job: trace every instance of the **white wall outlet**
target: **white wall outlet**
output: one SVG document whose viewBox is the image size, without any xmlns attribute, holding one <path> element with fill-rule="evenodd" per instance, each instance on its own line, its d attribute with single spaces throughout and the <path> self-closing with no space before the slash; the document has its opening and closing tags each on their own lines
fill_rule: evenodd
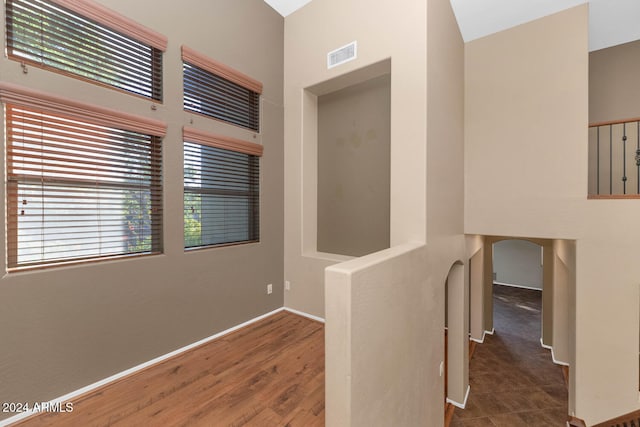
<svg viewBox="0 0 640 427">
<path fill-rule="evenodd" d="M 290 281 L 285 281 L 285 290 L 289 291 L 291 288 L 291 286 Z"/>
<path fill-rule="evenodd" d="M 268 284 L 267 287 L 267 294 L 272 294 L 273 290 L 273 286 L 272 284 Z"/>
<path fill-rule="evenodd" d="M 441 361 L 440 364 L 439 369 L 439 373 L 440 377 L 442 377 L 444 373 L 444 361 Z"/>
</svg>

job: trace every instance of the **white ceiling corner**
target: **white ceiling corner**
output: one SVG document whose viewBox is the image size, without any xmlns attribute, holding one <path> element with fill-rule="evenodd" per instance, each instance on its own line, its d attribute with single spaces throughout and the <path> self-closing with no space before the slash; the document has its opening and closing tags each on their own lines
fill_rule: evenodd
<svg viewBox="0 0 640 427">
<path fill-rule="evenodd" d="M 593 51 L 633 41 L 640 39 L 640 1 L 636 0 L 590 0 L 589 23 L 589 50 Z"/>
<path fill-rule="evenodd" d="M 461 32 L 465 42 L 477 39 L 546 16 L 553 14 L 584 3 L 589 3 L 589 51 L 596 50 L 640 39 L 640 25 L 636 24 L 640 21 L 640 1 L 636 0 L 450 0 Z"/>
<path fill-rule="evenodd" d="M 299 9 L 311 1 L 312 0 L 263 0 L 268 4 L 275 10 L 279 13 L 284 17 L 285 17 Z"/>
<path fill-rule="evenodd" d="M 463 38 L 466 42 L 499 32 L 515 26 L 541 18 L 584 3 L 589 3 L 589 50 L 593 51 L 640 39 L 640 0 L 450 0 Z M 308 3 L 312 0 L 264 0 L 284 18 Z M 400 1 L 397 7 L 402 7 Z"/>
<path fill-rule="evenodd" d="M 466 42 L 508 29 L 527 22 L 585 3 L 588 0 L 451 0 L 451 4 L 457 19 L 464 41 Z"/>
</svg>

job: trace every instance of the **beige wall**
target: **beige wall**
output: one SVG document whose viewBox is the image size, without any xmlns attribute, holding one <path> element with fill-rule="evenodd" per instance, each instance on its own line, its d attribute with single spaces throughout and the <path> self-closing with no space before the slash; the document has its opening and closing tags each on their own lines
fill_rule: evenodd
<svg viewBox="0 0 640 427">
<path fill-rule="evenodd" d="M 390 76 L 387 74 L 319 97 L 317 102 L 318 140 L 318 187 L 317 200 L 318 212 L 317 251 L 322 252 L 354 256 L 369 254 L 389 247 L 390 153 Z"/>
<path fill-rule="evenodd" d="M 559 218 L 551 223 L 542 220 L 549 218 L 546 208 L 553 207 L 539 202 L 553 198 L 563 200 L 583 200 L 587 190 L 586 112 L 588 95 L 587 76 L 586 28 L 581 27 L 580 7 L 471 42 L 466 44 L 465 163 L 465 223 L 467 232 L 475 232 L 475 228 L 496 228 L 500 232 L 483 234 L 546 237 L 566 230 Z M 535 220 L 525 222 L 522 215 Z M 496 218 L 507 219 L 500 224 Z"/>
<path fill-rule="evenodd" d="M 389 63 L 391 73 L 390 250 L 409 241 L 427 242 L 428 257 L 412 261 L 401 282 L 406 284 L 397 298 L 408 292 L 414 297 L 403 316 L 413 316 L 401 334 L 414 345 L 406 367 L 403 353 L 406 343 L 400 343 L 381 372 L 391 365 L 391 372 L 413 369 L 422 385 L 404 376 L 393 380 L 394 387 L 403 382 L 407 388 L 394 396 L 385 396 L 385 404 L 372 412 L 379 416 L 373 425 L 384 425 L 386 420 L 412 425 L 440 425 L 443 420 L 443 381 L 439 374 L 439 365 L 443 361 L 444 283 L 452 265 L 465 258 L 463 228 L 463 115 L 464 91 L 463 44 L 448 0 L 403 1 L 402 5 L 382 3 L 374 7 L 358 1 L 325 0 L 311 3 L 285 19 L 285 278 L 291 281 L 291 291 L 285 295 L 285 305 L 321 316 L 325 314 L 324 269 L 343 260 L 316 250 L 315 194 L 317 179 L 317 121 L 314 117 L 317 106 L 317 97 L 333 86 L 345 86 L 346 82 L 334 79 L 361 70 L 349 83 L 373 72 L 366 67 Z M 390 284 L 374 280 L 366 300 L 327 301 L 327 307 L 340 304 L 362 312 L 369 307 L 365 316 L 372 316 L 395 300 L 394 293 L 383 291 Z M 326 53 L 353 40 L 358 40 L 358 59 L 330 70 L 326 70 Z M 393 338 L 385 326 L 378 337 L 372 332 L 352 335 L 344 348 L 357 348 L 371 339 Z M 360 382 L 353 395 L 371 396 L 387 393 L 379 381 L 369 388 Z M 463 375 L 454 396 L 463 396 L 466 390 L 465 351 L 454 362 Z M 466 331 L 467 299 L 457 313 L 462 336 Z M 391 278 L 397 271 L 394 262 L 383 262 L 379 273 Z M 331 348 L 331 312 L 327 309 L 327 355 Z M 396 413 L 406 395 L 405 391 L 413 392 L 406 406 L 410 411 Z M 328 398 L 338 391 L 328 382 L 326 391 Z M 332 408 L 327 404 L 327 424 L 332 425 Z M 327 377 L 342 368 L 327 365 Z M 336 285 L 327 273 L 327 288 Z M 329 271 L 343 267 L 335 264 Z"/>
<path fill-rule="evenodd" d="M 103 0 L 105 5 L 169 37 L 168 49 L 164 57 L 164 104 L 151 111 L 151 102 L 31 67 L 28 74 L 23 74 L 18 63 L 0 58 L 0 74 L 3 80 L 165 121 L 169 126 L 163 143 L 164 165 L 164 228 L 165 254 L 124 261 L 103 262 L 72 267 L 58 267 L 39 271 L 3 274 L 0 287 L 0 401 L 39 401 L 57 397 L 282 306 L 283 302 L 283 108 L 282 103 L 283 19 L 261 0 L 241 1 L 191 2 L 188 7 L 172 1 L 156 1 L 150 14 L 148 3 L 123 0 Z M 265 151 L 261 164 L 261 243 L 184 253 L 182 237 L 182 149 L 181 130 L 192 118 L 194 127 L 263 143 Z M 261 106 L 261 133 L 257 135 L 239 128 L 182 112 L 180 44 L 185 44 L 264 82 Z M 4 240 L 0 247 L 0 270 L 5 271 Z M 274 283 L 274 294 L 266 296 L 266 283 Z M 5 207 L 2 203 L 0 217 L 4 218 Z"/>
<path fill-rule="evenodd" d="M 542 307 L 542 343 L 546 346 L 550 346 L 554 344 L 554 327 L 557 310 L 567 310 L 564 300 L 557 304 L 555 294 L 555 265 L 554 260 L 555 254 L 553 246 L 553 241 L 547 240 L 543 240 L 538 242 L 543 248 L 543 284 Z M 575 263 L 567 265 L 573 269 L 569 272 L 575 276 Z M 574 291 L 575 289 L 575 281 L 572 282 Z"/>
<path fill-rule="evenodd" d="M 576 415 L 593 424 L 638 408 L 638 286 L 640 275 L 636 246 L 640 233 L 635 225 L 640 209 L 637 203 L 626 201 L 587 201 L 588 45 L 588 7 L 584 5 L 466 44 L 465 173 L 465 231 L 469 233 L 536 237 L 576 240 L 576 261 L 575 368 L 572 372 L 575 382 L 572 386 Z"/>
<path fill-rule="evenodd" d="M 437 389 L 437 384 L 443 385 L 438 372 L 438 364 L 430 364 L 432 343 L 428 339 L 428 326 L 422 313 L 430 298 L 430 291 L 424 286 L 427 271 L 419 266 L 426 264 L 426 248 L 421 243 L 408 243 L 327 268 L 326 305 L 326 421 L 326 426 L 386 426 L 441 425 L 443 419 L 442 408 L 443 388 Z M 438 340 L 443 341 L 442 328 Z M 435 387 L 435 394 L 430 394 Z"/>
<path fill-rule="evenodd" d="M 575 390 L 575 378 L 576 354 L 575 350 L 576 306 L 576 242 L 567 240 L 555 240 L 553 244 L 554 262 L 554 297 L 553 347 L 555 359 L 560 363 L 567 363 L 570 367 L 570 390 Z M 575 393 L 572 392 L 569 397 L 569 412 L 575 411 Z"/>
<path fill-rule="evenodd" d="M 470 337 L 475 341 L 482 342 L 484 338 L 484 246 L 484 236 L 466 236 L 466 246 L 467 254 L 466 258 L 469 259 L 469 299 Z"/>
<path fill-rule="evenodd" d="M 573 339 L 572 319 L 575 319 L 575 299 L 573 296 L 575 292 L 575 242 L 560 240 L 556 240 L 553 245 L 554 249 L 554 303 L 553 346 L 555 359 L 560 362 L 571 364 L 572 352 L 572 347 L 571 342 Z"/>
<path fill-rule="evenodd" d="M 285 305 L 319 316 L 324 316 L 324 268 L 346 258 L 317 252 L 317 113 L 317 95 L 323 95 L 322 83 L 386 60 L 388 70 L 382 70 L 376 75 L 362 75 L 343 86 L 391 72 L 390 246 L 411 240 L 424 240 L 426 224 L 425 210 L 426 66 L 426 3 L 415 0 L 403 1 L 403 8 L 389 2 L 374 6 L 356 1 L 324 0 L 311 2 L 285 19 L 285 270 L 285 279 L 291 282 L 291 290 L 285 294 Z M 328 70 L 326 64 L 326 53 L 355 40 L 358 42 L 358 59 Z"/>
<path fill-rule="evenodd" d="M 426 233 L 428 260 L 427 266 L 428 276 L 427 287 L 434 295 L 426 313 L 432 313 L 429 322 L 443 318 L 444 294 L 444 282 L 451 272 L 449 284 L 448 318 L 450 343 L 448 357 L 449 380 L 448 387 L 448 397 L 458 405 L 464 405 L 468 387 L 469 286 L 468 259 L 465 249 L 464 224 L 464 45 L 448 0 L 432 0 L 427 2 L 427 177 L 426 206 L 427 214 Z M 431 345 L 434 359 L 443 353 L 440 329 L 433 328 Z M 443 389 L 439 379 L 430 396 L 437 402 L 438 391 Z M 438 425 L 440 420 L 436 417 L 423 425 Z M 455 282 L 450 281 L 455 276 Z"/>
<path fill-rule="evenodd" d="M 592 52 L 589 55 L 589 123 L 624 119 L 640 117 L 640 85 L 638 85 L 638 76 L 640 72 L 640 40 Z"/>
<path fill-rule="evenodd" d="M 452 266 L 447 278 L 446 287 L 447 296 L 446 300 L 447 336 L 447 369 L 448 373 L 447 382 L 447 401 L 453 403 L 457 406 L 464 408 L 469 390 L 468 354 L 469 344 L 469 291 L 467 278 L 465 272 L 464 264 L 458 262 Z"/>
</svg>

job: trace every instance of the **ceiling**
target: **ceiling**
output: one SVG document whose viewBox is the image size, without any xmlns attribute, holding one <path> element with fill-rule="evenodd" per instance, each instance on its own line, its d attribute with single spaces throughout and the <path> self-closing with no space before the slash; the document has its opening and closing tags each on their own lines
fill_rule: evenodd
<svg viewBox="0 0 640 427">
<path fill-rule="evenodd" d="M 589 3 L 589 49 L 592 51 L 640 39 L 640 1 L 636 0 L 450 0 L 464 40 L 466 42 L 516 26 L 566 9 L 584 3 Z M 284 17 L 286 17 L 312 0 L 264 0 Z"/>
<path fill-rule="evenodd" d="M 292 13 L 305 5 L 312 0 L 265 0 L 265 2 L 278 12 L 284 17 Z"/>
</svg>

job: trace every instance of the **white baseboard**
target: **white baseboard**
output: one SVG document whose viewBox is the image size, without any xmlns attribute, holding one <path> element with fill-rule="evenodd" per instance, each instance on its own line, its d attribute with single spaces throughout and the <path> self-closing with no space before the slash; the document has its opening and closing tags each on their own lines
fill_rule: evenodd
<svg viewBox="0 0 640 427">
<path fill-rule="evenodd" d="M 554 352 L 553 346 L 549 346 L 544 344 L 541 337 L 540 342 L 542 347 L 551 351 L 552 360 L 555 364 L 563 366 L 570 366 L 570 364 L 556 359 Z"/>
<path fill-rule="evenodd" d="M 558 360 L 555 357 L 553 349 L 551 349 L 551 353 L 553 362 L 558 365 L 565 366 L 569 367 L 570 365 L 569 363 Z"/>
<path fill-rule="evenodd" d="M 75 398 L 115 381 L 133 374 L 141 370 L 164 361 L 194 348 L 223 336 L 268 317 L 285 310 L 289 311 L 312 318 L 310 315 L 302 314 L 282 307 L 249 320 L 245 322 L 213 335 L 178 349 L 169 353 L 165 354 L 94 383 L 54 399 L 48 402 L 49 407 L 55 407 L 56 404 L 61 404 L 63 408 L 66 402 L 70 402 Z M 29 410 L 0 421 L 0 427 L 5 427 L 31 416 L 35 414 L 34 410 Z M 45 402 L 40 406 L 42 407 Z"/>
<path fill-rule="evenodd" d="M 293 309 L 286 307 L 282 308 L 288 312 L 302 316 L 322 323 L 325 323 L 325 319 L 320 317 L 309 314 L 308 313 Z"/>
<path fill-rule="evenodd" d="M 468 399 L 470 392 L 470 386 L 468 385 L 465 395 L 464 402 L 460 403 L 448 398 L 446 400 L 447 402 L 452 404 L 452 405 L 461 409 L 465 409 Z"/>
<path fill-rule="evenodd" d="M 485 337 L 487 335 L 494 335 L 495 331 L 495 330 L 493 327 L 491 331 L 486 331 L 488 330 L 483 331 L 483 334 L 481 339 L 479 339 L 471 337 L 470 340 L 480 344 L 484 343 Z"/>
<path fill-rule="evenodd" d="M 526 289 L 531 290 L 542 291 L 542 289 L 534 287 L 521 285 L 513 284 L 502 282 L 494 281 L 493 284 L 495 285 L 499 285 L 511 287 Z"/>
</svg>

